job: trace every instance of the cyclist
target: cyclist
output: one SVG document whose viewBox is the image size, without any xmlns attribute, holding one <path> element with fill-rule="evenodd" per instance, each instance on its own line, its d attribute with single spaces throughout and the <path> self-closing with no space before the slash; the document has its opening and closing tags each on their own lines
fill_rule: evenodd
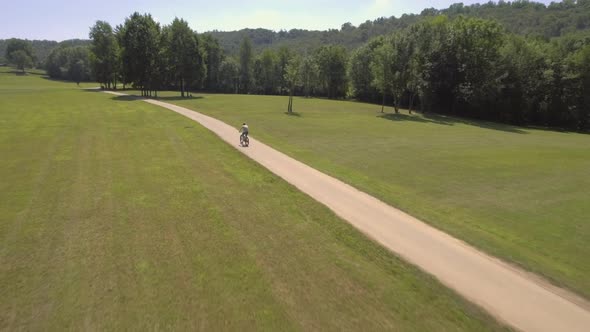
<svg viewBox="0 0 590 332">
<path fill-rule="evenodd" d="M 247 124 L 245 123 L 243 123 L 241 129 L 240 128 L 241 138 L 240 136 L 241 141 L 247 139 L 249 132 L 249 128 Z"/>
</svg>

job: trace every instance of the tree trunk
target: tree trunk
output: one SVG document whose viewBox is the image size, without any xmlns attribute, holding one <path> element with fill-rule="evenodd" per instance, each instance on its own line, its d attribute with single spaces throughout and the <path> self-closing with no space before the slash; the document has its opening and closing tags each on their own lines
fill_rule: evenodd
<svg viewBox="0 0 590 332">
<path fill-rule="evenodd" d="M 183 98 L 185 97 L 184 88 L 184 82 L 183 78 L 180 79 L 180 83 L 181 97 Z"/>
<path fill-rule="evenodd" d="M 292 83 L 289 93 L 289 103 L 288 112 L 291 114 L 293 111 L 292 107 L 293 103 L 293 98 L 294 86 Z"/>
<path fill-rule="evenodd" d="M 383 93 L 382 104 L 381 114 L 382 113 L 384 113 L 385 97 L 385 93 Z"/>
<path fill-rule="evenodd" d="M 412 114 L 413 100 L 414 102 L 415 94 L 413 93 L 410 94 L 409 103 L 409 113 Z"/>
</svg>

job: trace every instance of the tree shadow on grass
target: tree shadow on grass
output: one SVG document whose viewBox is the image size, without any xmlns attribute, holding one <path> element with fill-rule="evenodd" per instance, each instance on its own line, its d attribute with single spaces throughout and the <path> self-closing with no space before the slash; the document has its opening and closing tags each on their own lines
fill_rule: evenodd
<svg viewBox="0 0 590 332">
<path fill-rule="evenodd" d="M 481 128 L 502 131 L 511 133 L 524 134 L 528 134 L 528 132 L 516 126 L 500 123 L 486 121 L 446 116 L 444 115 L 433 114 L 427 113 L 429 114 L 423 115 L 427 118 L 433 118 L 438 119 L 442 118 L 447 119 L 454 124 L 457 123 L 480 127 Z"/>
<path fill-rule="evenodd" d="M 201 96 L 182 97 L 180 96 L 168 96 L 160 97 L 160 96 L 157 98 L 152 98 L 154 99 L 164 101 L 176 101 L 189 100 L 202 99 L 206 97 Z"/>
<path fill-rule="evenodd" d="M 120 96 L 114 96 L 110 99 L 117 101 L 135 101 L 144 99 L 143 97 L 131 95 L 124 95 Z"/>
<path fill-rule="evenodd" d="M 76 82 L 67 80 L 52 78 L 46 75 L 44 75 L 40 78 L 50 81 L 64 83 L 76 84 Z M 87 82 L 80 82 L 83 83 L 89 83 Z"/>
<path fill-rule="evenodd" d="M 289 116 L 296 117 L 303 117 L 303 115 L 302 114 L 297 112 L 293 112 L 289 113 L 290 112 L 284 112 L 284 114 Z"/>
<path fill-rule="evenodd" d="M 201 96 L 185 98 L 174 96 L 170 96 L 162 97 L 158 96 L 157 98 L 153 96 L 151 97 L 143 97 L 139 95 L 125 95 L 123 96 L 115 96 L 112 98 L 113 100 L 124 101 L 131 101 L 138 100 L 149 99 L 166 102 L 171 101 L 191 100 L 192 99 L 200 99 L 205 98 Z"/>
<path fill-rule="evenodd" d="M 523 134 L 528 134 L 528 132 L 518 127 L 505 124 L 484 121 L 465 119 L 443 115 L 430 113 L 413 115 L 403 114 L 389 113 L 377 116 L 381 118 L 393 121 L 409 121 L 423 123 L 430 123 L 439 125 L 452 126 L 456 124 L 464 124 L 472 126 L 476 126 L 481 128 L 495 130 L 512 133 Z"/>
<path fill-rule="evenodd" d="M 110 99 L 117 101 L 134 101 L 144 99 L 143 97 L 132 95 L 113 95 Z M 87 92 L 93 93 L 104 92 L 113 91 L 117 92 L 119 90 L 109 90 L 98 88 L 85 88 L 80 90 Z"/>
<path fill-rule="evenodd" d="M 384 113 L 377 116 L 377 117 L 388 120 L 395 121 L 408 121 L 422 123 L 431 123 L 441 125 L 453 125 L 453 123 L 448 121 L 445 119 L 438 119 L 417 115 L 411 115 L 400 113 Z"/>
<path fill-rule="evenodd" d="M 16 70 L 10 70 L 12 71 L 8 71 L 1 73 L 7 75 L 24 76 L 34 75 L 35 74 L 26 71 Z"/>
</svg>

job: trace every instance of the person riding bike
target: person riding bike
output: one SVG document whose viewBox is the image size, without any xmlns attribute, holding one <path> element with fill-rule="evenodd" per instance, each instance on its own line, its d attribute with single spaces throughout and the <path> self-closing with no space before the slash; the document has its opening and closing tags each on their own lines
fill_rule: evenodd
<svg viewBox="0 0 590 332">
<path fill-rule="evenodd" d="M 249 129 L 247 124 L 245 123 L 243 123 L 241 129 L 240 128 L 241 136 L 243 136 L 245 138 L 247 137 L 249 133 Z"/>
<path fill-rule="evenodd" d="M 240 144 L 243 146 L 247 146 L 249 145 L 249 141 L 248 137 L 249 131 L 248 125 L 245 123 L 244 122 L 240 130 L 241 133 L 240 138 Z"/>
</svg>

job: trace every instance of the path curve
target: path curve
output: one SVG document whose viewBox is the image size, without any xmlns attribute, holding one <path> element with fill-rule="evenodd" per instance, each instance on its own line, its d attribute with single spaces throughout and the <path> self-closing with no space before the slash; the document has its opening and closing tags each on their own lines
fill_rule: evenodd
<svg viewBox="0 0 590 332">
<path fill-rule="evenodd" d="M 169 109 L 198 122 L 246 155 L 324 205 L 365 234 L 393 252 L 435 277 L 444 284 L 483 308 L 500 320 L 518 329 L 526 331 L 590 331 L 590 306 L 587 301 L 566 290 L 551 285 L 540 278 L 490 256 L 459 240 L 332 177 L 318 171 L 252 138 L 250 148 L 240 148 L 238 144 L 239 138 L 237 129 L 218 120 L 189 109 L 152 99 L 142 99 L 146 102 Z M 117 95 L 126 95 L 120 93 L 108 92 Z"/>
</svg>

